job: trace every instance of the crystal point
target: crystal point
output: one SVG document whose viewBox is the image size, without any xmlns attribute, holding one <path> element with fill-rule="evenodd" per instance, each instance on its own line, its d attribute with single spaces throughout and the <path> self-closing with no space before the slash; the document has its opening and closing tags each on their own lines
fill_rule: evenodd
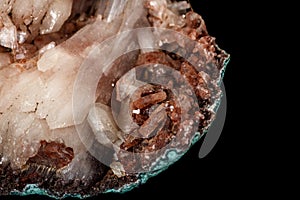
<svg viewBox="0 0 300 200">
<path fill-rule="evenodd" d="M 108 192 L 123 192 L 131 190 L 157 174 L 179 159 L 190 147 L 199 136 L 205 134 L 212 122 L 221 96 L 220 85 L 229 56 L 215 44 L 215 39 L 208 34 L 204 21 L 201 16 L 193 11 L 188 1 L 150 0 L 38 0 L 18 0 L 12 1 L 0 0 L 0 167 L 0 195 L 27 194 L 40 194 L 60 198 L 68 196 L 86 197 Z"/>
</svg>

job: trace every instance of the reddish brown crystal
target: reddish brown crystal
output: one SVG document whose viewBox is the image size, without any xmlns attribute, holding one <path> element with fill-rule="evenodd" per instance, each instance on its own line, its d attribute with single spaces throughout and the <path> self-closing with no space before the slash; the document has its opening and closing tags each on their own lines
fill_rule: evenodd
<svg viewBox="0 0 300 200">
<path fill-rule="evenodd" d="M 148 96 L 144 96 L 137 100 L 133 102 L 133 106 L 137 109 L 142 109 L 151 105 L 153 105 L 162 101 L 166 99 L 166 97 L 167 97 L 165 92 L 162 91 L 157 93 L 146 95 Z"/>
<path fill-rule="evenodd" d="M 193 66 L 186 62 L 182 62 L 180 70 L 181 74 L 185 75 L 186 78 L 190 84 L 193 88 L 198 98 L 199 98 L 203 101 L 206 100 L 208 101 L 210 97 L 210 93 L 206 83 L 205 82 L 205 81 L 201 75 L 201 73 L 197 72 L 195 68 Z"/>
<path fill-rule="evenodd" d="M 135 157 L 133 153 L 140 153 L 157 152 L 167 146 L 180 151 L 187 150 L 196 131 L 203 133 L 211 121 L 213 114 L 209 108 L 217 97 L 212 89 L 218 90 L 214 81 L 220 78 L 220 71 L 228 59 L 228 55 L 216 45 L 214 38 L 208 35 L 205 24 L 201 16 L 192 11 L 182 12 L 160 12 L 161 7 L 155 8 L 147 1 L 144 14 L 133 27 L 127 27 L 129 20 L 125 18 L 102 27 L 106 22 L 107 12 L 96 9 L 100 2 L 106 7 L 113 1 L 95 1 L 91 0 L 85 1 L 73 1 L 73 13 L 59 31 L 43 35 L 44 34 L 33 35 L 23 43 L 18 45 L 15 50 L 0 46 L 0 68 L 14 62 L 14 67 L 18 68 L 20 72 L 28 72 L 37 68 L 37 62 L 42 54 L 41 49 L 50 43 L 58 45 L 61 51 L 74 59 L 87 56 L 87 52 L 96 46 L 99 38 L 103 37 L 101 28 L 107 28 L 112 25 L 123 28 L 113 30 L 104 37 L 132 28 L 144 27 L 168 28 L 180 33 L 192 40 L 194 45 L 190 45 L 179 39 L 171 44 L 166 44 L 180 47 L 169 52 L 161 49 L 154 52 L 136 50 L 115 59 L 111 67 L 106 68 L 99 80 L 96 95 L 96 102 L 111 106 L 112 91 L 120 78 L 131 69 L 142 65 L 159 64 L 170 67 L 181 75 L 191 87 L 196 96 L 195 101 L 183 102 L 178 102 L 171 90 L 165 86 L 150 84 L 145 87 L 140 87 L 129 103 L 132 120 L 139 126 L 130 133 L 122 133 L 122 139 L 118 146 L 124 152 L 116 152 L 113 156 L 118 157 L 117 161 L 122 164 L 126 172 L 123 177 L 118 177 L 111 166 L 106 166 L 87 152 L 83 152 L 85 156 L 83 160 L 78 159 L 78 154 L 74 155 L 77 149 L 68 147 L 63 142 L 51 141 L 47 139 L 41 141 L 39 151 L 25 163 L 20 169 L 13 169 L 9 162 L 2 164 L 2 154 L 0 154 L 0 194 L 8 194 L 15 189 L 22 191 L 27 184 L 36 184 L 45 189 L 51 194 L 59 196 L 66 194 L 92 195 L 112 189 L 119 189 L 128 184 L 134 183 L 140 178 L 138 173 L 132 174 L 128 173 L 137 170 L 139 166 L 155 164 L 157 160 L 165 156 L 166 151 L 158 152 L 155 158 Z M 98 23 L 95 29 L 85 29 L 87 37 L 75 38 L 71 37 L 83 27 L 94 22 Z M 74 176 L 81 172 L 81 168 L 71 167 L 75 160 L 81 160 L 75 164 L 84 164 L 85 175 L 78 178 Z M 183 81 L 174 79 L 168 84 L 173 85 L 184 85 Z M 196 124 L 196 128 L 189 131 L 179 131 L 191 126 L 191 122 Z M 50 74 L 56 70 L 49 69 L 45 70 L 45 74 Z M 190 108 L 195 107 L 195 103 L 199 106 L 196 112 Z M 47 81 L 42 78 L 41 83 L 47 85 Z M 182 108 L 181 103 L 190 104 Z M 168 1 L 169 5 L 176 1 Z M 99 62 L 106 62 L 106 58 Z M 103 17 L 104 23 L 99 19 Z M 98 145 L 96 140 L 93 145 Z M 156 1 L 162 3 L 167 1 Z"/>
<path fill-rule="evenodd" d="M 29 158 L 28 163 L 35 163 L 35 164 L 49 167 L 57 169 L 59 169 L 67 165 L 71 162 L 74 157 L 74 153 L 72 148 L 68 147 L 67 147 L 62 143 L 41 141 L 41 146 L 37 154 L 33 157 Z"/>
</svg>

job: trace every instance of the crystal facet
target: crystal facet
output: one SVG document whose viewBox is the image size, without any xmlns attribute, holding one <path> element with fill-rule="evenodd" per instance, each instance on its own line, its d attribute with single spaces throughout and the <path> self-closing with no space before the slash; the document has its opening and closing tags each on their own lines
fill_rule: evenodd
<svg viewBox="0 0 300 200">
<path fill-rule="evenodd" d="M 204 135 L 214 119 L 221 96 L 220 84 L 229 56 L 215 44 L 215 39 L 209 35 L 202 17 L 193 11 L 188 1 L 154 0 L 26 0 L 0 0 L 0 167 L 0 195 L 17 194 L 27 195 L 36 193 L 59 198 L 66 196 L 87 197 L 106 192 L 121 192 L 128 191 L 158 174 L 180 158 L 200 136 Z"/>
</svg>

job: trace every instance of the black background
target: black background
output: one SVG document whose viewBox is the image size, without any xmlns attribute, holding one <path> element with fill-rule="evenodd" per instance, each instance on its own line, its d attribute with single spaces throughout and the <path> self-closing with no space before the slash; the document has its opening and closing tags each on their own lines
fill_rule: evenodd
<svg viewBox="0 0 300 200">
<path fill-rule="evenodd" d="M 242 68 L 245 67 L 245 55 L 243 48 L 249 44 L 245 37 L 243 39 L 245 24 L 240 22 L 240 18 L 245 16 L 243 9 L 235 9 L 247 6 L 241 6 L 229 1 L 201 0 L 191 0 L 192 8 L 202 16 L 206 23 L 209 34 L 216 37 L 216 41 L 219 47 L 227 51 L 231 56 L 231 60 L 227 68 L 224 79 L 226 89 L 227 101 L 227 113 L 225 125 L 222 133 L 218 142 L 212 151 L 204 159 L 199 159 L 198 155 L 201 145 L 201 141 L 195 144 L 186 155 L 182 157 L 179 161 L 157 176 L 151 179 L 145 184 L 125 194 L 108 194 L 100 195 L 96 197 L 88 198 L 89 200 L 98 199 L 104 200 L 105 199 L 115 200 L 120 199 L 158 199 L 162 198 L 171 199 L 176 199 L 180 196 L 190 199 L 214 198 L 220 195 L 228 198 L 237 197 L 238 193 L 242 192 L 247 196 L 251 195 L 251 190 L 256 190 L 255 185 L 249 186 L 247 182 L 250 172 L 255 169 L 249 169 L 248 162 L 252 159 L 247 153 L 249 150 L 246 144 L 249 137 L 244 136 L 250 132 L 249 127 L 242 126 L 247 119 L 240 113 L 248 113 L 247 109 L 241 111 L 239 107 L 244 98 L 243 93 L 240 89 L 240 85 L 244 80 Z M 51 199 L 47 197 L 34 195 L 25 197 L 17 197 L 17 199 L 26 200 L 35 198 L 44 199 Z M 0 199 L 10 199 L 13 197 L 0 197 Z"/>
</svg>

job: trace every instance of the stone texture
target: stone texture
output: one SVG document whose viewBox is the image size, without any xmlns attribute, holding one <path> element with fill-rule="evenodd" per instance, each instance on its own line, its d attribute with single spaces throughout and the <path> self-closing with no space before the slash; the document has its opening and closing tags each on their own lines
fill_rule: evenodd
<svg viewBox="0 0 300 200">
<path fill-rule="evenodd" d="M 49 195 L 58 198 L 68 195 L 84 197 L 91 196 L 104 192 L 123 192 L 132 189 L 158 173 L 177 160 L 187 151 L 196 135 L 204 135 L 214 118 L 215 107 L 221 96 L 219 85 L 229 56 L 217 46 L 213 37 L 209 35 L 202 17 L 191 10 L 189 3 L 185 1 L 147 0 L 68 0 L 64 1 L 56 0 L 0 0 L 0 163 L 0 195 L 17 194 L 29 194 L 24 190 L 31 188 L 37 193 Z M 99 62 L 102 72 L 100 79 L 85 78 L 83 85 L 85 90 L 80 91 L 79 102 L 85 102 L 87 98 L 94 99 L 94 107 L 82 107 L 77 111 L 82 115 L 79 121 L 74 120 L 73 98 L 75 85 L 83 63 L 92 66 Z M 142 48 L 118 57 L 119 53 L 134 45 L 132 34 L 117 40 L 111 44 L 97 49 L 100 44 L 119 33 L 143 27 L 152 27 L 158 31 L 141 30 L 137 36 L 138 47 Z M 181 34 L 171 36 L 162 34 L 157 42 L 155 37 L 164 28 Z M 78 126 L 82 126 L 83 133 L 91 142 L 86 145 L 78 132 Z M 95 85 L 95 96 L 88 97 L 86 91 L 92 87 L 91 83 Z M 107 163 L 103 162 L 89 150 L 94 148 L 98 150 L 98 156 L 106 159 Z M 150 83 L 160 79 L 167 80 L 165 85 Z M 170 89 L 175 85 L 180 86 L 175 92 Z M 156 41 L 162 49 L 154 49 Z M 169 66 L 163 70 L 156 65 Z M 168 79 L 170 74 L 175 76 Z M 111 65 L 107 62 L 112 59 Z M 91 52 L 97 52 L 94 56 Z"/>
</svg>

